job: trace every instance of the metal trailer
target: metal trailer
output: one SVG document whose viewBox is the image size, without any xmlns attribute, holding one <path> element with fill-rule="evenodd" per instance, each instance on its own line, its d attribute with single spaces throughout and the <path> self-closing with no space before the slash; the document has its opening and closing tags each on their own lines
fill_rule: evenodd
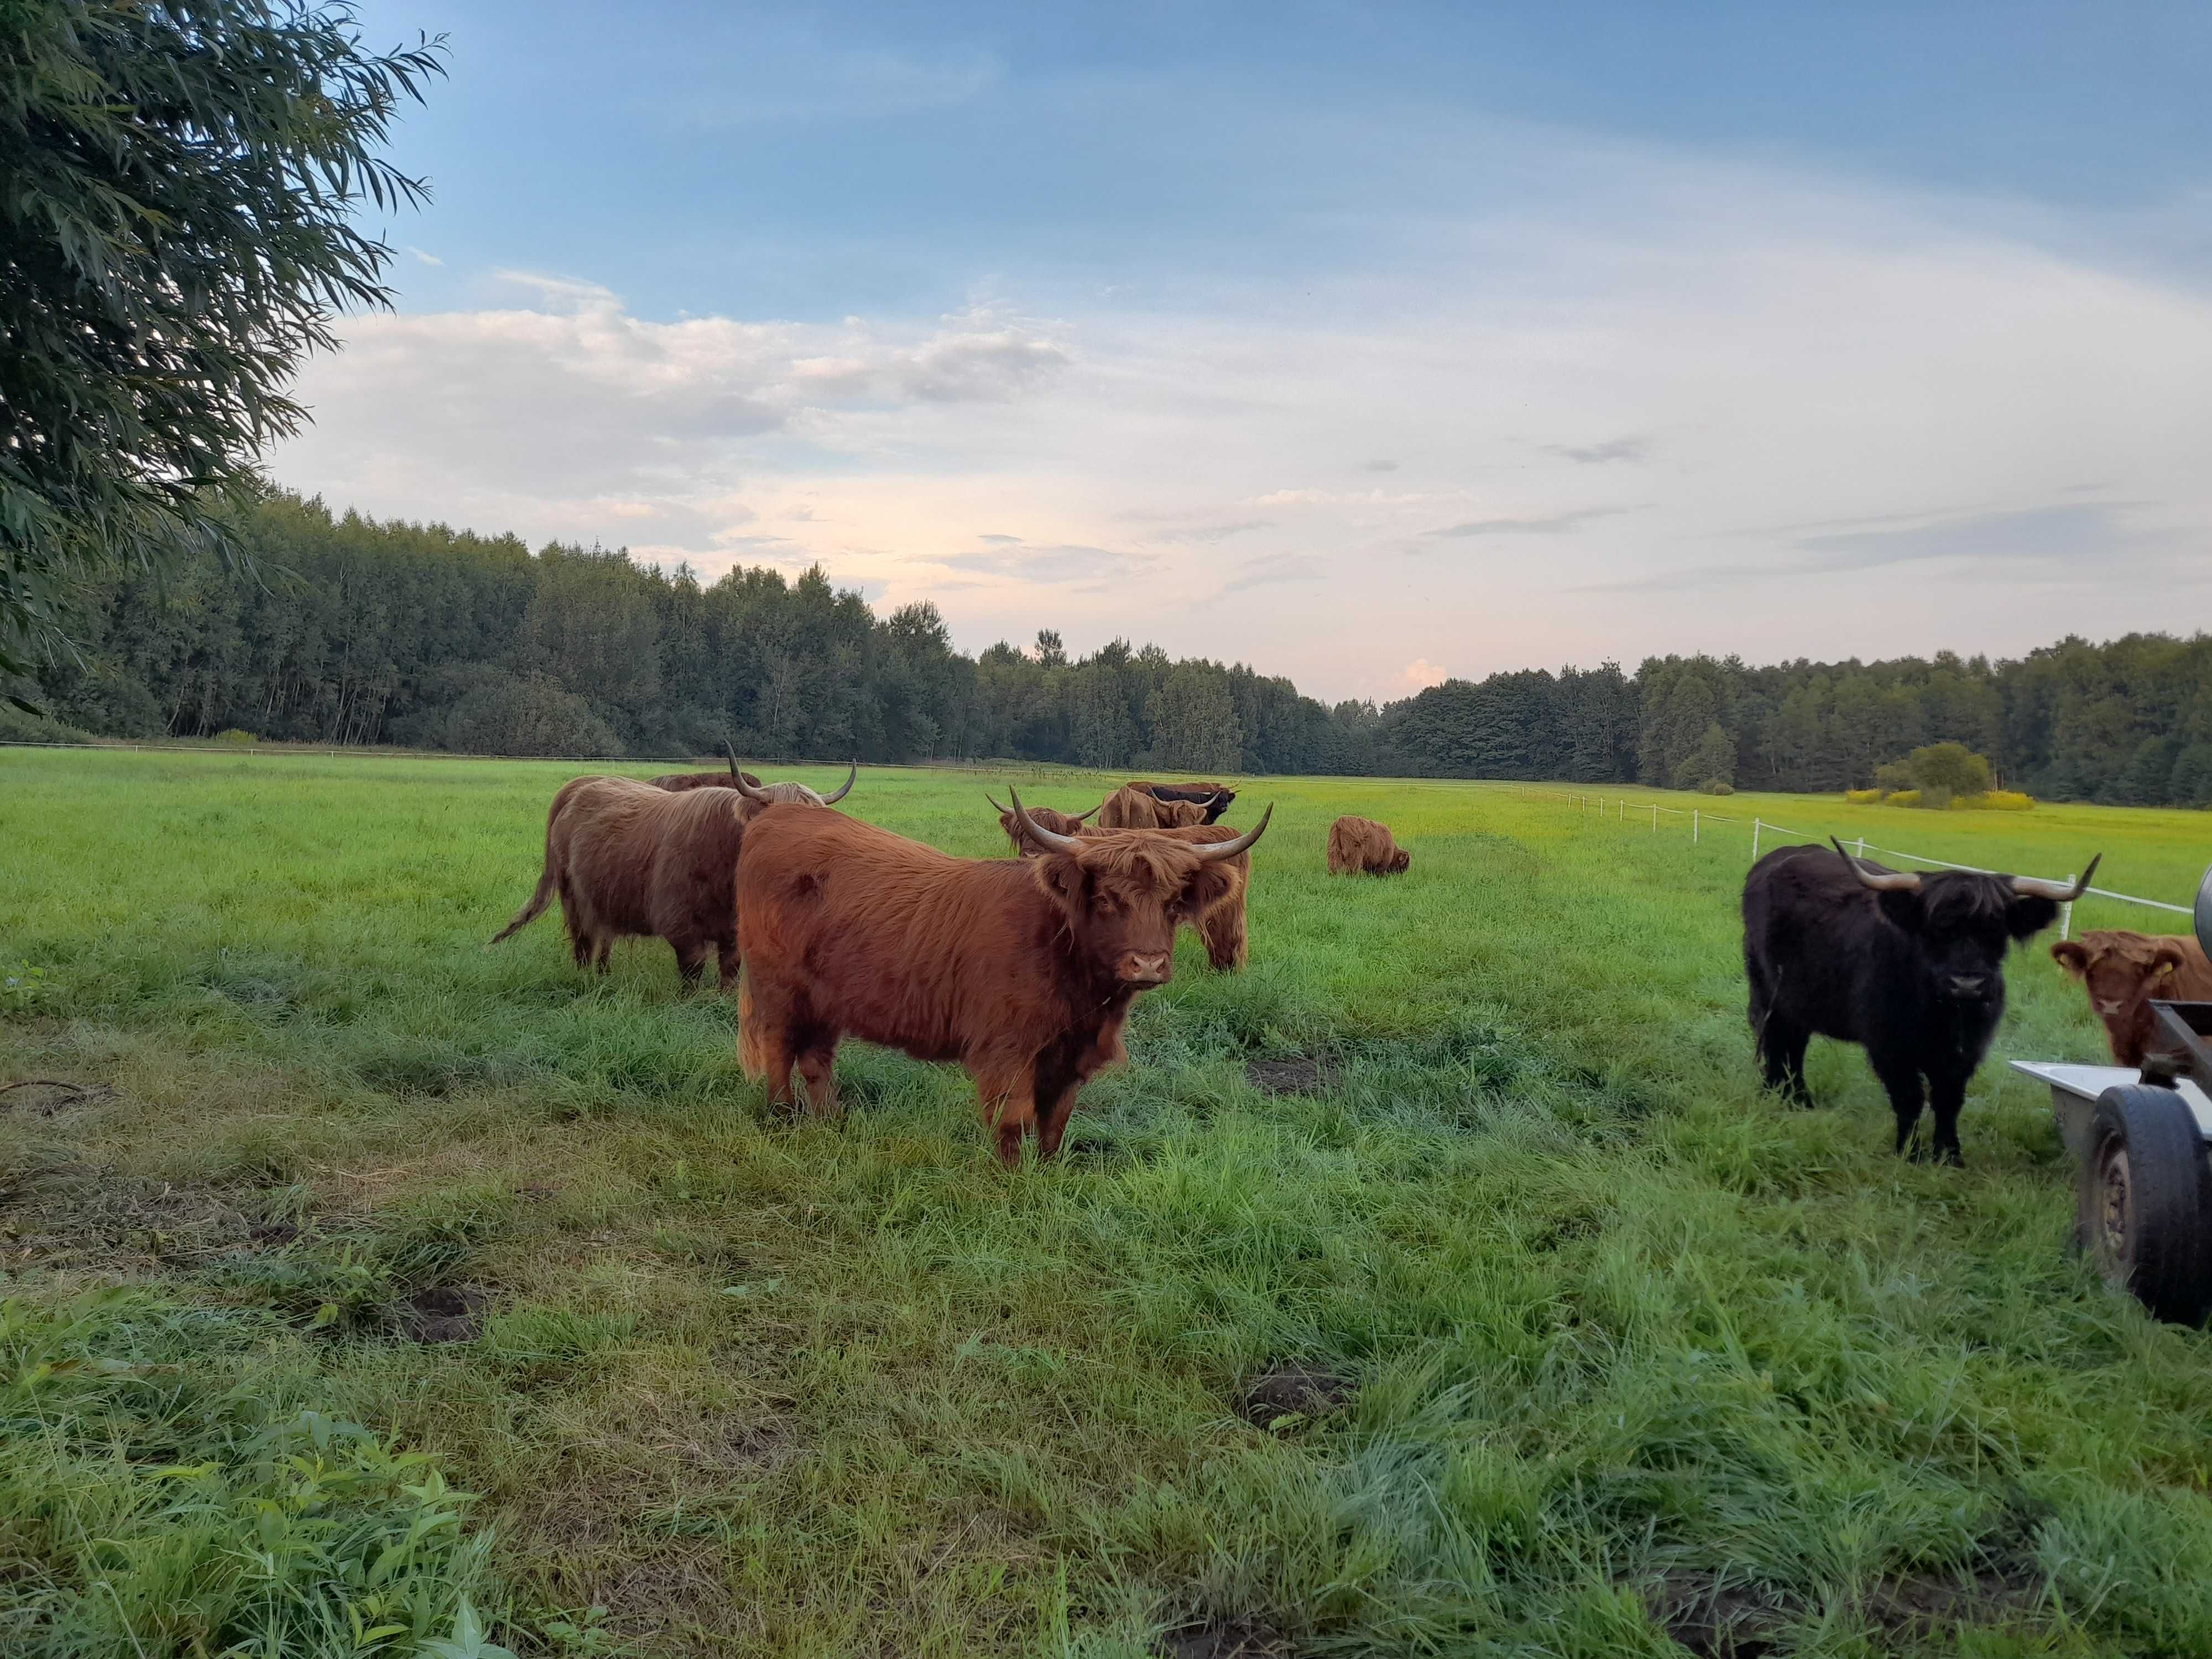
<svg viewBox="0 0 2212 1659">
<path fill-rule="evenodd" d="M 2051 1091 L 2054 1117 L 2077 1167 L 2076 1243 L 2090 1254 L 2107 1283 L 2127 1289 L 2160 1319 L 2197 1326 L 2212 1312 L 2212 1003 L 2154 1003 L 2160 1042 L 2140 1068 L 2014 1060 L 2013 1068 L 2045 1082 Z M 2194 923 L 2198 941 L 2212 954 L 2212 870 L 2208 870 L 2195 902 Z"/>
</svg>

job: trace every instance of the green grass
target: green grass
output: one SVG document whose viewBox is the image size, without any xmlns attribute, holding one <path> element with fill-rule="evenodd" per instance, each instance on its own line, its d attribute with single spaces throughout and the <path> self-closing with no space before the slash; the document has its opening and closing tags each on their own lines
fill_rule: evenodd
<svg viewBox="0 0 2212 1659">
<path fill-rule="evenodd" d="M 1729 1619 L 1780 1653 L 2019 1655 L 2212 1651 L 2212 1338 L 2154 1325 L 2069 1257 L 2070 1176 L 2041 1091 L 2003 1070 L 2004 1057 L 2100 1058 L 2100 1033 L 2037 942 L 2012 962 L 2013 1009 L 1962 1118 L 1963 1173 L 1893 1158 L 1888 1111 L 1856 1052 L 1815 1044 L 1816 1112 L 1791 1112 L 1753 1089 L 1735 918 L 1748 834 L 1611 823 L 1500 787 L 1360 780 L 1255 782 L 1237 811 L 1279 803 L 1255 866 L 1251 969 L 1216 977 L 1186 940 L 1173 984 L 1139 1003 L 1129 1068 L 1088 1089 L 1059 1164 L 999 1170 L 962 1073 L 854 1045 L 839 1060 L 851 1116 L 839 1127 L 772 1121 L 736 1069 L 731 1005 L 681 998 L 665 946 L 629 944 L 603 984 L 573 969 L 556 917 L 484 951 L 536 878 L 545 801 L 573 767 L 277 753 L 0 755 L 0 1074 L 98 1086 L 0 1094 L 0 1651 L 33 1656 L 216 1652 L 354 1653 L 350 1607 L 380 1652 L 467 1650 L 463 1600 L 517 1653 L 1139 1656 L 1168 1627 L 1243 1618 L 1309 1654 L 1659 1654 Z M 2105 848 L 2100 885 L 2181 902 L 2212 847 L 2206 816 L 2080 808 L 1951 816 L 1744 794 L 1708 806 L 1968 861 L 2061 875 Z M 858 814 L 963 854 L 1004 850 L 981 792 L 1009 775 L 872 770 L 848 802 Z M 1416 855 L 1402 880 L 1331 880 L 1325 829 L 1341 811 L 1382 817 Z M 1238 1413 L 1250 1378 L 1297 1363 L 1357 1385 L 1342 1410 Z M 475 1340 L 416 1343 L 426 1291 L 481 1286 Z M 1262 1093 L 1249 1062 L 1322 1056 L 1320 1093 Z M 1096 779 L 1013 772 L 1027 799 L 1087 805 Z M 2076 926 L 2142 924 L 2142 914 L 2085 902 Z M 327 1426 L 310 1492 L 289 1456 Z M 191 1583 L 193 1627 L 161 1614 Z M 385 1545 L 415 1540 L 371 1586 Z"/>
</svg>

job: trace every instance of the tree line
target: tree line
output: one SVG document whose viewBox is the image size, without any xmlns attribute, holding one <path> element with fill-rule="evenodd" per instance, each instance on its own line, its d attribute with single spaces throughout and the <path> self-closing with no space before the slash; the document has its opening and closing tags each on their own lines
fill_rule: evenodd
<svg viewBox="0 0 2212 1659">
<path fill-rule="evenodd" d="M 880 615 L 816 567 L 793 579 L 769 568 L 739 568 L 711 584 L 609 552 L 368 519 L 275 489 L 230 517 L 228 537 L 258 574 L 206 551 L 111 574 L 89 596 L 79 643 L 1 687 L 47 709 L 48 720 L 0 716 L 0 735 L 206 736 L 233 729 L 268 738 L 520 755 L 660 757 L 713 752 L 726 737 L 746 756 L 909 762 L 965 757 L 1201 772 L 1462 776 L 1829 792 L 1874 784 L 1878 769 L 1929 743 L 1958 742 L 1990 758 L 2000 785 L 2051 798 L 2141 804 L 2212 805 L 2212 636 L 2134 635 L 2101 646 L 2071 639 L 2010 661 L 1956 658 L 1753 666 L 1707 656 L 1650 658 L 1632 677 L 1615 664 L 1451 680 L 1399 702 L 1322 703 L 1280 677 L 1116 640 L 1079 659 L 1048 629 L 1024 647 L 1001 641 L 971 658 L 956 650 L 933 605 L 912 603 Z"/>
</svg>

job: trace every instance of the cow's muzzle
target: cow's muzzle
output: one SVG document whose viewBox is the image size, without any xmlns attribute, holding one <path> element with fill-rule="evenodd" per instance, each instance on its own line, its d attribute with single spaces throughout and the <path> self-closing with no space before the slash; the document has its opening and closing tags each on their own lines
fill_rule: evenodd
<svg viewBox="0 0 2212 1659">
<path fill-rule="evenodd" d="M 1122 957 L 1117 975 L 1122 983 L 1145 988 L 1164 984 L 1171 979 L 1172 958 L 1170 952 L 1129 952 Z"/>
<path fill-rule="evenodd" d="M 1954 975 L 1949 977 L 1948 985 L 1953 994 L 1963 998 L 1978 997 L 1984 992 L 1990 981 L 1988 976 L 1975 975 Z"/>
</svg>

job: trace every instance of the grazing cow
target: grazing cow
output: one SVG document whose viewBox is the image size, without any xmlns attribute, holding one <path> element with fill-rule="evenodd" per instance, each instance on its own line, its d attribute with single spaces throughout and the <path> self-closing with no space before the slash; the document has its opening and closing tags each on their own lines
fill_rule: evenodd
<svg viewBox="0 0 2212 1659">
<path fill-rule="evenodd" d="M 1788 846 L 1768 854 L 1750 871 L 1741 899 L 1750 1018 L 1766 1083 L 1802 1104 L 1811 1104 L 1802 1068 L 1808 1038 L 1814 1034 L 1862 1045 L 1893 1106 L 1899 1152 L 1913 1142 L 1925 1095 L 1934 1115 L 1933 1152 L 1944 1162 L 1961 1162 L 1956 1125 L 1966 1085 L 1985 1054 L 2004 1007 L 2003 957 L 2009 945 L 2039 933 L 2057 919 L 2058 906 L 2085 891 L 2097 863 L 2074 884 L 1978 872 L 1901 873 L 1849 857 L 1838 844 L 1834 852 L 1815 845 Z"/>
<path fill-rule="evenodd" d="M 1179 795 L 1161 796 L 1152 792 L 1160 787 L 1133 784 L 1121 787 L 1108 797 L 1098 810 L 1098 827 L 1104 829 L 1166 829 L 1214 823 L 1234 796 L 1232 792 L 1224 791 L 1203 799 L 1189 799 Z"/>
<path fill-rule="evenodd" d="M 2093 1009 L 2105 1024 L 2112 1058 L 2122 1066 L 2139 1066 L 2152 1047 L 2156 1030 L 2151 1001 L 2212 1001 L 2212 964 L 2197 939 L 2184 936 L 2150 936 L 2128 930 L 2098 929 L 2051 946 L 2051 957 L 2085 985 Z"/>
<path fill-rule="evenodd" d="M 1207 951 L 1210 966 L 1219 971 L 1241 971 L 1248 959 L 1247 896 L 1249 878 L 1249 855 L 1241 854 L 1225 863 L 1233 878 L 1228 890 L 1196 916 L 1194 925 Z M 1186 820 L 1158 830 L 1194 845 L 1212 845 L 1235 839 L 1240 833 L 1230 826 Z M 1064 836 L 1075 835 L 1089 840 L 1131 832 L 1085 825 L 1061 814 L 1048 814 L 1042 809 L 1027 809 L 1026 816 L 1031 823 Z M 1012 810 L 1003 808 L 987 793 L 986 798 L 1000 812 L 1001 825 L 1021 858 L 1040 857 L 1047 850 L 1042 842 L 1025 838 Z M 1188 812 L 1194 803 L 1162 803 Z"/>
<path fill-rule="evenodd" d="M 811 1113 L 835 1115 L 834 1052 L 846 1036 L 896 1048 L 920 1060 L 961 1061 L 972 1075 L 1001 1161 L 1018 1163 L 1024 1133 L 1035 1130 L 1041 1158 L 1057 1152 L 1078 1089 L 1096 1072 L 1126 1057 L 1121 1036 L 1133 998 L 1170 978 L 1175 927 L 1217 901 L 1231 880 L 1227 865 L 1260 839 L 1268 821 L 1229 842 L 1201 846 L 1158 833 L 1068 837 L 1028 821 L 1015 794 L 1017 825 L 1046 850 L 1036 860 L 963 860 L 842 816 L 770 808 L 749 826 L 736 878 L 736 909 L 745 955 L 738 1059 L 748 1077 L 767 1080 L 774 1102 L 792 1104 L 794 1066 Z"/>
<path fill-rule="evenodd" d="M 1336 819 L 1331 828 L 1328 846 L 1328 868 L 1332 874 L 1368 873 L 1377 874 L 1403 873 L 1410 866 L 1410 853 L 1397 847 L 1389 828 L 1376 821 L 1347 814 Z"/>
<path fill-rule="evenodd" d="M 735 983 L 739 957 L 732 895 L 734 872 L 745 825 L 771 805 L 824 805 L 826 798 L 795 782 L 762 786 L 732 761 L 736 787 L 668 789 L 624 777 L 590 776 L 573 780 L 558 792 L 548 814 L 544 869 L 532 896 L 490 944 L 500 943 L 542 915 L 557 890 L 577 966 L 606 971 L 612 942 L 621 937 L 659 937 L 674 950 L 684 991 L 696 988 L 710 950 L 725 989 Z M 853 785 L 851 775 L 829 800 L 842 799 Z"/>
</svg>

